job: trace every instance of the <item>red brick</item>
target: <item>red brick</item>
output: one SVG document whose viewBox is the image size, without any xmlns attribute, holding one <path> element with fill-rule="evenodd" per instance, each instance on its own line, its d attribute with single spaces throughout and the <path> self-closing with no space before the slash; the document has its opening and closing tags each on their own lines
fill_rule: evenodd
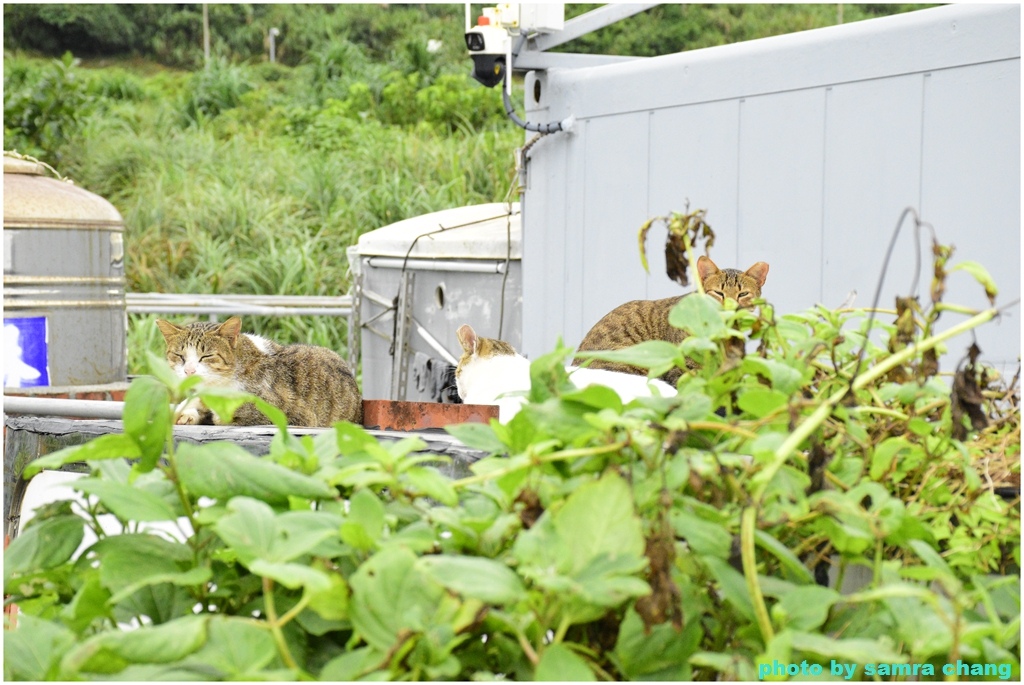
<svg viewBox="0 0 1024 685">
<path fill-rule="evenodd" d="M 486 423 L 492 418 L 498 418 L 498 407 L 494 405 L 447 404 L 428 402 L 411 402 L 384 400 L 363 400 L 363 426 L 370 428 L 377 428 L 383 430 L 394 430 L 409 431 L 430 428 L 442 428 L 448 425 L 471 422 Z"/>
</svg>

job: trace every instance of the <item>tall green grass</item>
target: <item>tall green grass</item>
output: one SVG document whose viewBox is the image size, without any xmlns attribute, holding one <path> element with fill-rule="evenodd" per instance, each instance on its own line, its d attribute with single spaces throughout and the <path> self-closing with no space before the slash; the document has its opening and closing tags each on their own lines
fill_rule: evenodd
<svg viewBox="0 0 1024 685">
<path fill-rule="evenodd" d="M 476 124 L 455 110 L 493 95 L 496 113 L 499 95 L 451 75 L 440 81 L 453 110 L 448 117 L 433 100 L 405 102 L 414 124 L 388 123 L 388 110 L 367 90 L 357 91 L 352 105 L 333 98 L 323 107 L 293 94 L 317 79 L 315 67 L 266 69 L 222 64 L 201 75 L 170 71 L 153 76 L 127 76 L 123 69 L 80 70 L 91 104 L 75 121 L 76 133 L 61 144 L 62 171 L 86 188 L 109 199 L 121 211 L 126 227 L 126 273 L 130 292 L 303 295 L 341 295 L 351 286 L 346 250 L 363 233 L 398 220 L 449 207 L 505 199 L 513 172 L 513 149 L 522 143 L 521 132 L 490 113 L 474 113 Z M 346 354 L 346 321 L 333 317 L 250 317 L 245 328 L 279 341 L 321 344 Z M 150 316 L 131 316 L 129 336 L 129 373 L 142 371 L 145 350 L 162 351 L 163 343 Z M 15 56 L 13 67 L 20 80 L 39 63 Z M 434 106 L 431 116 L 418 117 L 416 106 Z M 285 69 L 292 78 L 279 78 Z"/>
</svg>

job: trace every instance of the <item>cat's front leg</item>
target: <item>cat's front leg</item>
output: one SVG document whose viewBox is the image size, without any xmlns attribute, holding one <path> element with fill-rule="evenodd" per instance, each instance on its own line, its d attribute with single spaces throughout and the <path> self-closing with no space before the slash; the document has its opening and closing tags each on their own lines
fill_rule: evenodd
<svg viewBox="0 0 1024 685">
<path fill-rule="evenodd" d="M 208 424 L 212 423 L 212 415 L 199 398 L 193 398 L 185 403 L 176 413 L 175 425 L 193 425 Z"/>
</svg>

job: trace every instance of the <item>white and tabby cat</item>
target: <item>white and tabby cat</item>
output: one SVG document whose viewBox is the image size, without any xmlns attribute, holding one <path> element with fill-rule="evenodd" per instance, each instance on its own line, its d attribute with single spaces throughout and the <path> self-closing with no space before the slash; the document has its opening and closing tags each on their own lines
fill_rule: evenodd
<svg viewBox="0 0 1024 685">
<path fill-rule="evenodd" d="M 162 319 L 156 322 L 167 343 L 166 359 L 180 378 L 198 374 L 209 384 L 251 393 L 281 409 L 286 414 L 289 425 L 328 427 L 339 421 L 362 422 L 362 400 L 356 381 L 349 367 L 337 353 L 324 347 L 300 344 L 282 345 L 253 334 L 241 333 L 241 319 L 232 317 L 223 323 L 195 322 L 180 327 Z M 258 425 L 270 422 L 251 402 L 241 406 L 232 419 L 214 415 L 196 399 L 181 409 L 176 420 L 178 424 L 215 424 Z"/>
<path fill-rule="evenodd" d="M 467 404 L 496 404 L 499 408 L 499 422 L 506 423 L 515 415 L 526 401 L 524 395 L 530 388 L 530 361 L 517 353 L 511 345 L 503 341 L 481 337 L 467 324 L 457 329 L 457 336 L 464 351 L 455 372 L 459 396 Z M 663 381 L 615 371 L 566 366 L 570 381 L 579 389 L 595 384 L 609 387 L 617 393 L 625 404 L 639 397 L 661 396 L 666 397 L 676 395 L 676 390 Z"/>
</svg>

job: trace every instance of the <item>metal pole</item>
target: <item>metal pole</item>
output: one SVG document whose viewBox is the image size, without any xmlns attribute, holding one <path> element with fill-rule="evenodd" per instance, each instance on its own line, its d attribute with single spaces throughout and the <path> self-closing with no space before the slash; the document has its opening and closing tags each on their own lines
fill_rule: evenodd
<svg viewBox="0 0 1024 685">
<path fill-rule="evenodd" d="M 204 66 L 208 68 L 210 59 L 210 41 L 209 22 L 208 5 L 205 3 L 202 4 L 203 22 L 203 36 L 204 58 Z"/>
<path fill-rule="evenodd" d="M 5 413 L 14 414 L 26 414 L 40 416 L 64 416 L 81 418 L 121 420 L 125 402 L 90 400 L 78 400 L 21 396 L 13 395 L 3 395 L 3 409 Z"/>
<path fill-rule="evenodd" d="M 276 36 L 278 36 L 280 32 L 277 28 L 271 28 L 269 31 L 269 59 L 271 63 L 276 62 Z"/>
</svg>

